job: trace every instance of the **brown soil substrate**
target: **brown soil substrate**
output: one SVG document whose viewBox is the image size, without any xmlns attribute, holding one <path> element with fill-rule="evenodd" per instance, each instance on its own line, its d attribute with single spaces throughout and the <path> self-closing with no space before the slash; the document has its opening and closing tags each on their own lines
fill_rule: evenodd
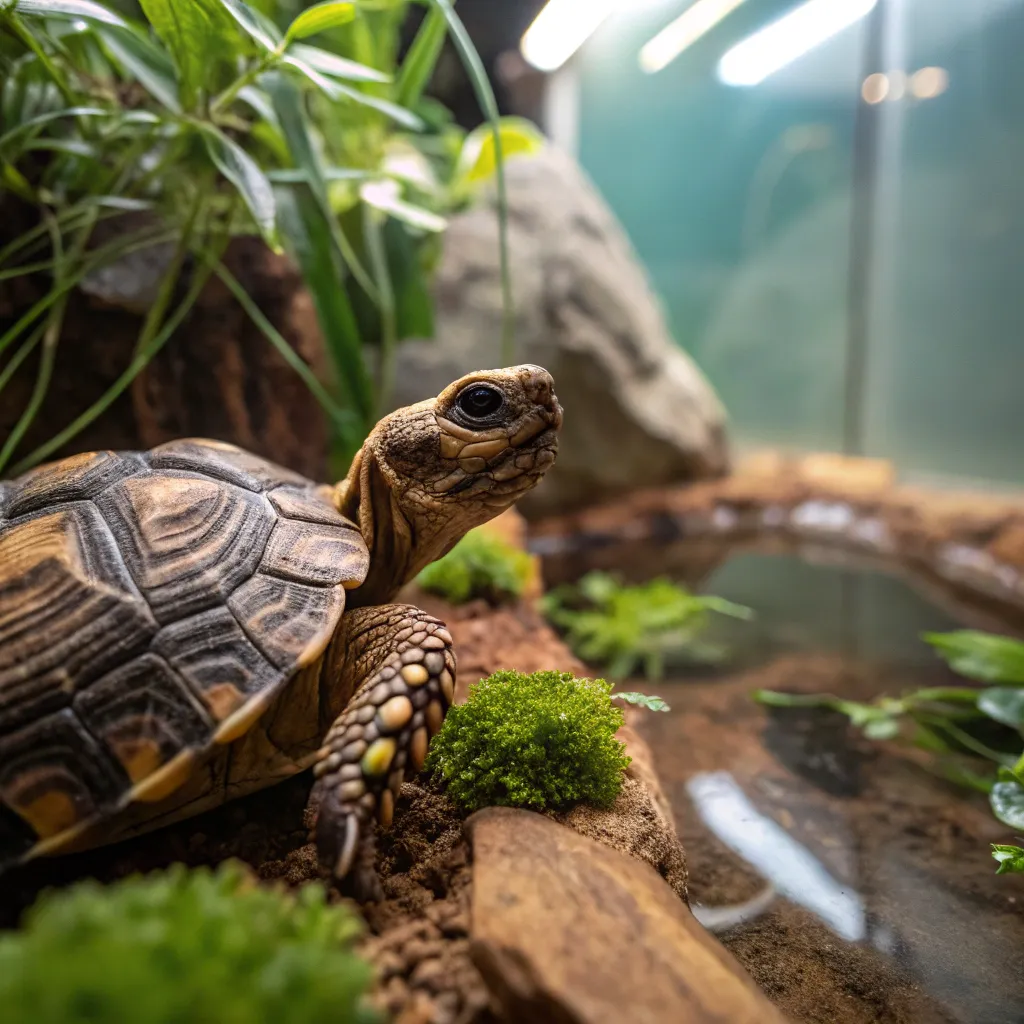
<svg viewBox="0 0 1024 1024">
<path fill-rule="evenodd" d="M 696 911 L 745 903 L 764 891 L 765 881 L 704 824 L 686 787 L 697 772 L 728 771 L 756 807 L 807 848 L 839 883 L 860 896 L 866 913 L 867 936 L 859 943 L 846 942 L 813 913 L 778 896 L 760 916 L 721 933 L 719 938 L 791 1020 L 824 1024 L 1017 1024 L 1024 1019 L 1024 979 L 1020 951 L 1024 946 L 1024 890 L 1016 876 L 996 876 L 987 844 L 1015 840 L 991 815 L 982 795 L 971 796 L 925 772 L 910 754 L 893 745 L 872 743 L 853 733 L 843 715 L 814 710 L 764 709 L 750 698 L 757 688 L 813 693 L 833 692 L 856 700 L 906 690 L 916 683 L 903 672 L 883 678 L 875 668 L 824 655 L 786 655 L 755 670 L 688 683 L 660 684 L 656 689 L 673 707 L 671 714 L 634 716 L 638 729 L 649 744 L 688 856 L 691 898 Z"/>
<path fill-rule="evenodd" d="M 928 491 L 898 484 L 891 464 L 826 454 L 789 459 L 770 453 L 750 458 L 724 480 L 636 493 L 620 501 L 531 525 L 531 546 L 545 557 L 545 573 L 550 583 L 577 578 L 586 568 L 628 568 L 631 578 L 649 578 L 670 570 L 695 583 L 743 546 L 774 543 L 812 557 L 845 554 L 851 562 L 906 573 L 933 598 L 984 627 L 1006 621 L 1024 625 L 1024 498 Z"/>
<path fill-rule="evenodd" d="M 386 899 L 365 908 L 368 930 L 363 949 L 379 971 L 376 999 L 403 1024 L 486 1024 L 497 1019 L 490 1008 L 490 996 L 470 958 L 469 902 L 471 883 L 470 850 L 463 833 L 463 817 L 429 781 L 422 779 L 403 786 L 392 827 L 380 836 L 378 864 Z M 311 835 L 315 817 L 306 806 L 312 780 L 309 772 L 282 784 L 180 824 L 111 847 L 69 857 L 35 862 L 8 875 L 0 892 L 0 926 L 12 927 L 40 890 L 91 876 L 108 883 L 133 873 L 159 869 L 179 860 L 191 866 L 214 865 L 230 857 L 247 862 L 263 880 L 298 885 L 321 877 Z M 618 801 L 609 811 L 580 807 L 557 817 L 570 828 L 652 865 L 685 902 L 687 868 L 672 826 L 669 804 L 659 789 L 644 743 L 627 727 L 622 732 L 634 758 Z M 448 621 L 459 655 L 459 691 L 463 696 L 469 685 L 502 666 L 530 671 L 545 668 L 580 670 L 581 666 L 528 605 L 494 610 L 482 605 L 454 609 L 424 595 L 414 596 Z"/>
</svg>

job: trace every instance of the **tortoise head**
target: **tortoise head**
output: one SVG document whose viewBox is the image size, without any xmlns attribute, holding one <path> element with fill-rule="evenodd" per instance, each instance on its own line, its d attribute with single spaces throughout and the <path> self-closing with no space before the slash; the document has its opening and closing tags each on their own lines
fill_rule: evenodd
<svg viewBox="0 0 1024 1024">
<path fill-rule="evenodd" d="M 536 365 L 470 373 L 449 386 L 438 397 L 395 411 L 381 420 L 369 435 L 337 492 L 339 510 L 358 524 L 371 554 L 369 574 L 364 584 L 350 594 L 350 604 L 365 605 L 385 602 L 427 565 L 451 549 L 467 531 L 498 515 L 538 482 L 555 459 L 562 414 L 549 372 Z"/>
</svg>

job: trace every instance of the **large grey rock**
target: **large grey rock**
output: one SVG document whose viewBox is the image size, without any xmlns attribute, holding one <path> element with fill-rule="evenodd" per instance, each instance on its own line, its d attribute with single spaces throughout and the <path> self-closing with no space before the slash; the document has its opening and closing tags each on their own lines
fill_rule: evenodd
<svg viewBox="0 0 1024 1024">
<path fill-rule="evenodd" d="M 516 312 L 516 360 L 544 365 L 552 372 L 566 414 L 557 466 L 522 505 L 529 517 L 564 511 L 638 488 L 718 476 L 728 468 L 724 410 L 704 376 L 671 337 L 658 302 L 621 226 L 573 160 L 550 145 L 536 157 L 514 159 L 507 164 L 512 272 Z M 437 305 L 436 338 L 401 345 L 394 408 L 432 396 L 463 372 L 501 364 L 500 336 L 502 307 L 493 194 L 451 223 L 434 289 Z"/>
</svg>

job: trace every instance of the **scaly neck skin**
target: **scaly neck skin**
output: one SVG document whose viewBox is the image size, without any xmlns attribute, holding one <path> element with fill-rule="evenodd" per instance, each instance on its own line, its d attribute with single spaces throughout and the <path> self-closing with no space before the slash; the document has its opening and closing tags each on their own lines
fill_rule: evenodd
<svg viewBox="0 0 1024 1024">
<path fill-rule="evenodd" d="M 348 607 L 369 606 L 388 602 L 427 565 L 443 555 L 470 529 L 497 513 L 501 509 L 492 509 L 486 514 L 471 515 L 469 508 L 459 515 L 452 515 L 453 510 L 430 507 L 409 488 L 403 488 L 394 472 L 368 443 L 356 457 L 346 479 L 338 486 L 338 506 L 341 513 L 357 523 L 370 552 L 370 566 L 366 581 L 348 595 Z"/>
</svg>

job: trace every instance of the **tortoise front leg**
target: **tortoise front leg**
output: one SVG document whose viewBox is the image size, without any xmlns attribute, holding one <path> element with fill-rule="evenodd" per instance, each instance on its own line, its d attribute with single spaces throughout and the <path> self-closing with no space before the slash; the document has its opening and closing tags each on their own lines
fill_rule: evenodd
<svg viewBox="0 0 1024 1024">
<path fill-rule="evenodd" d="M 321 861 L 339 881 L 352 873 L 352 894 L 362 901 L 383 896 L 374 866 L 375 850 L 374 820 L 389 826 L 402 780 L 422 769 L 430 737 L 438 732 L 454 696 L 455 662 L 451 637 L 443 623 L 410 604 L 356 608 L 345 613 L 342 625 L 345 654 L 342 683 L 350 683 L 353 696 L 328 733 L 314 772 L 317 778 L 312 800 L 318 801 L 317 839 Z"/>
</svg>

